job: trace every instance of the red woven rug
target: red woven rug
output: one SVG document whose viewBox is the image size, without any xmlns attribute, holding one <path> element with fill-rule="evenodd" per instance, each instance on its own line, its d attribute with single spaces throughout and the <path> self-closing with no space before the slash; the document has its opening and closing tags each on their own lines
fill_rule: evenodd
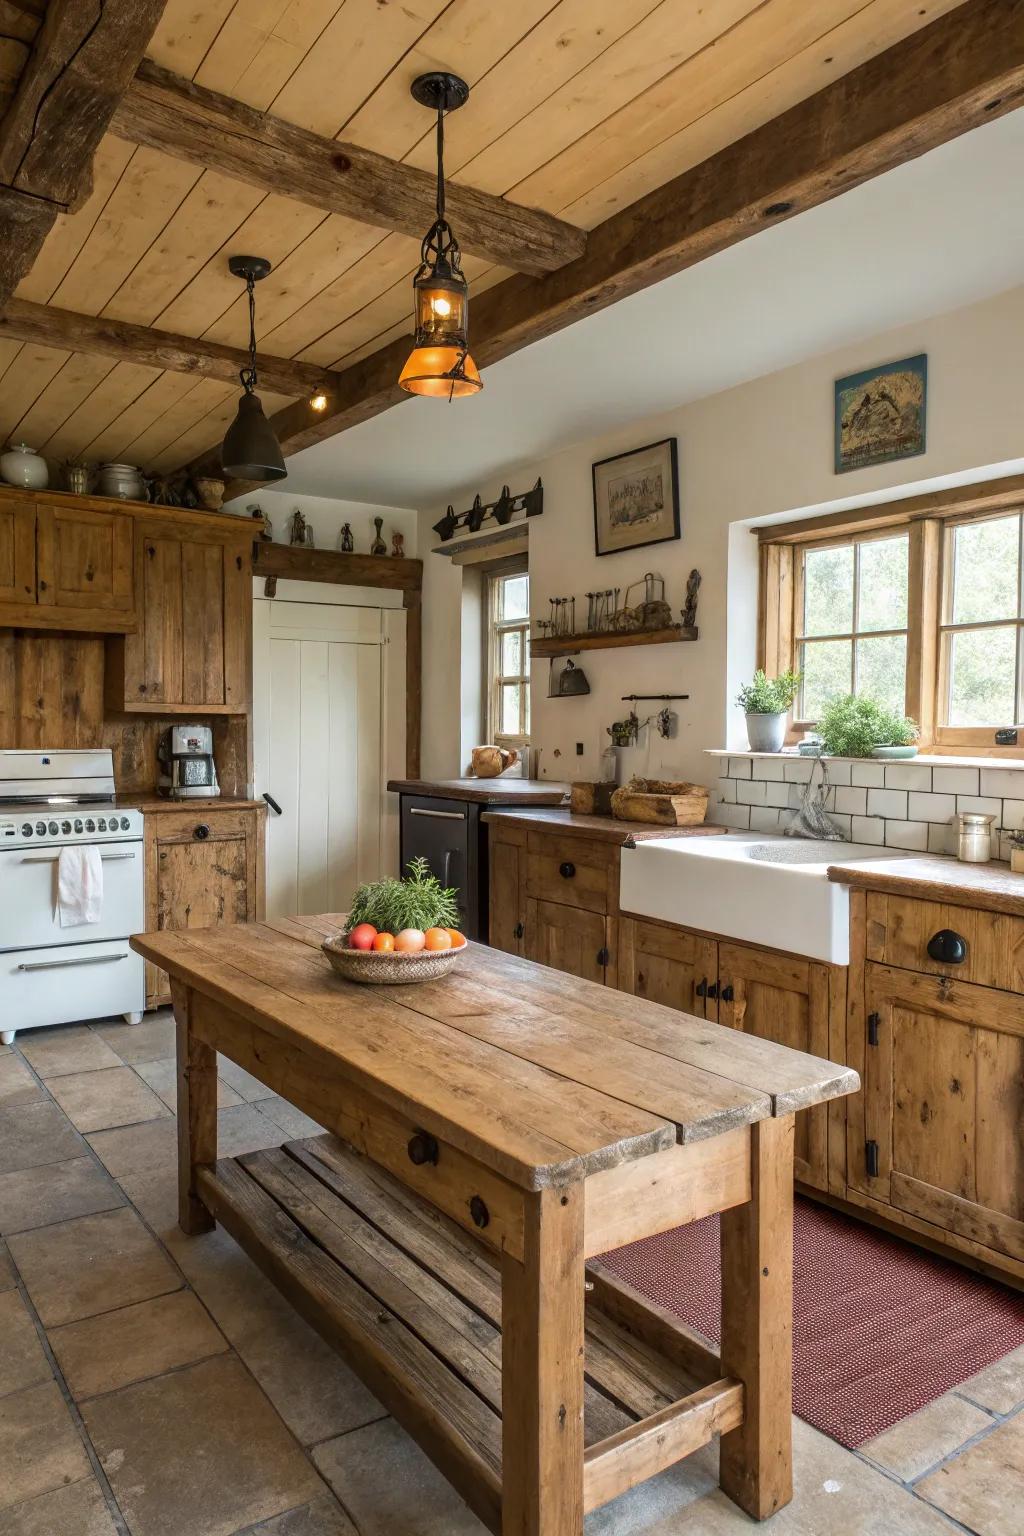
<svg viewBox="0 0 1024 1536">
<path fill-rule="evenodd" d="M 797 1197 L 794 1228 L 794 1412 L 845 1447 L 853 1449 L 930 1402 L 1024 1342 L 1024 1296 L 820 1205 Z M 605 1257 L 603 1262 L 646 1296 L 669 1308 L 710 1341 L 720 1338 L 720 1274 L 718 1217 L 713 1217 L 631 1245 Z"/>
</svg>

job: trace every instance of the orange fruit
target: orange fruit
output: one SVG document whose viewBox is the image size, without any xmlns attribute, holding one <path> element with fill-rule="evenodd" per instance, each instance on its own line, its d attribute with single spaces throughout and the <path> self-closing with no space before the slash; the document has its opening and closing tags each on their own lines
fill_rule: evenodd
<svg viewBox="0 0 1024 1536">
<path fill-rule="evenodd" d="M 379 952 L 393 952 L 396 947 L 396 940 L 394 936 L 387 932 L 379 932 L 374 939 L 372 946 L 373 950 Z"/>
<path fill-rule="evenodd" d="M 425 948 L 429 951 L 444 951 L 452 948 L 453 944 L 452 936 L 448 930 L 443 928 L 429 928 L 424 935 Z"/>
<path fill-rule="evenodd" d="M 454 928 L 448 928 L 447 931 L 450 937 L 453 948 L 462 948 L 467 942 L 465 935 L 461 931 Z"/>
<path fill-rule="evenodd" d="M 423 932 L 418 929 L 409 928 L 401 931 L 395 938 L 395 950 L 402 952 L 417 952 L 424 949 L 425 939 Z"/>
</svg>

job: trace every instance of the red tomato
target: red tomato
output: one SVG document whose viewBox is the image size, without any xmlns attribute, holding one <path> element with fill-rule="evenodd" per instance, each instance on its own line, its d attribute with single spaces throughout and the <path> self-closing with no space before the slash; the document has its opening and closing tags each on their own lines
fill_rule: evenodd
<svg viewBox="0 0 1024 1536">
<path fill-rule="evenodd" d="M 363 950 L 371 949 L 377 936 L 377 930 L 369 923 L 358 924 L 350 933 L 348 938 L 349 948 Z"/>
</svg>

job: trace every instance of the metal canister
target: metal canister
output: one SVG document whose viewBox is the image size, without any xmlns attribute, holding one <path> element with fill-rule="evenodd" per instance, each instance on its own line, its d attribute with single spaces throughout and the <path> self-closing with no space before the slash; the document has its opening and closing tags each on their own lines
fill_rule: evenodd
<svg viewBox="0 0 1024 1536">
<path fill-rule="evenodd" d="M 960 861 L 972 863 L 984 863 L 990 861 L 992 854 L 992 827 L 996 817 L 992 814 L 966 812 L 955 815 L 954 820 L 957 836 L 957 856 Z"/>
</svg>

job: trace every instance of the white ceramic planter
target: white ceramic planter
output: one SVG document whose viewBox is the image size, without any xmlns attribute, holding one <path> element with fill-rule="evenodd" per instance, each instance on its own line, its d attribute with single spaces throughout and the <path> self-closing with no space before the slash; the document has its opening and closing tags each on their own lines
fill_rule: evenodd
<svg viewBox="0 0 1024 1536">
<path fill-rule="evenodd" d="M 6 483 L 32 490 L 41 490 L 47 487 L 49 478 L 47 463 L 36 451 L 24 444 L 19 444 L 0 456 L 0 470 Z"/>
<path fill-rule="evenodd" d="M 782 750 L 785 740 L 788 712 L 768 714 L 748 712 L 745 717 L 750 751 L 776 753 Z"/>
<path fill-rule="evenodd" d="M 121 499 L 145 500 L 145 484 L 141 472 L 136 466 L 124 464 L 103 464 L 99 472 L 99 493 L 104 496 Z"/>
</svg>

